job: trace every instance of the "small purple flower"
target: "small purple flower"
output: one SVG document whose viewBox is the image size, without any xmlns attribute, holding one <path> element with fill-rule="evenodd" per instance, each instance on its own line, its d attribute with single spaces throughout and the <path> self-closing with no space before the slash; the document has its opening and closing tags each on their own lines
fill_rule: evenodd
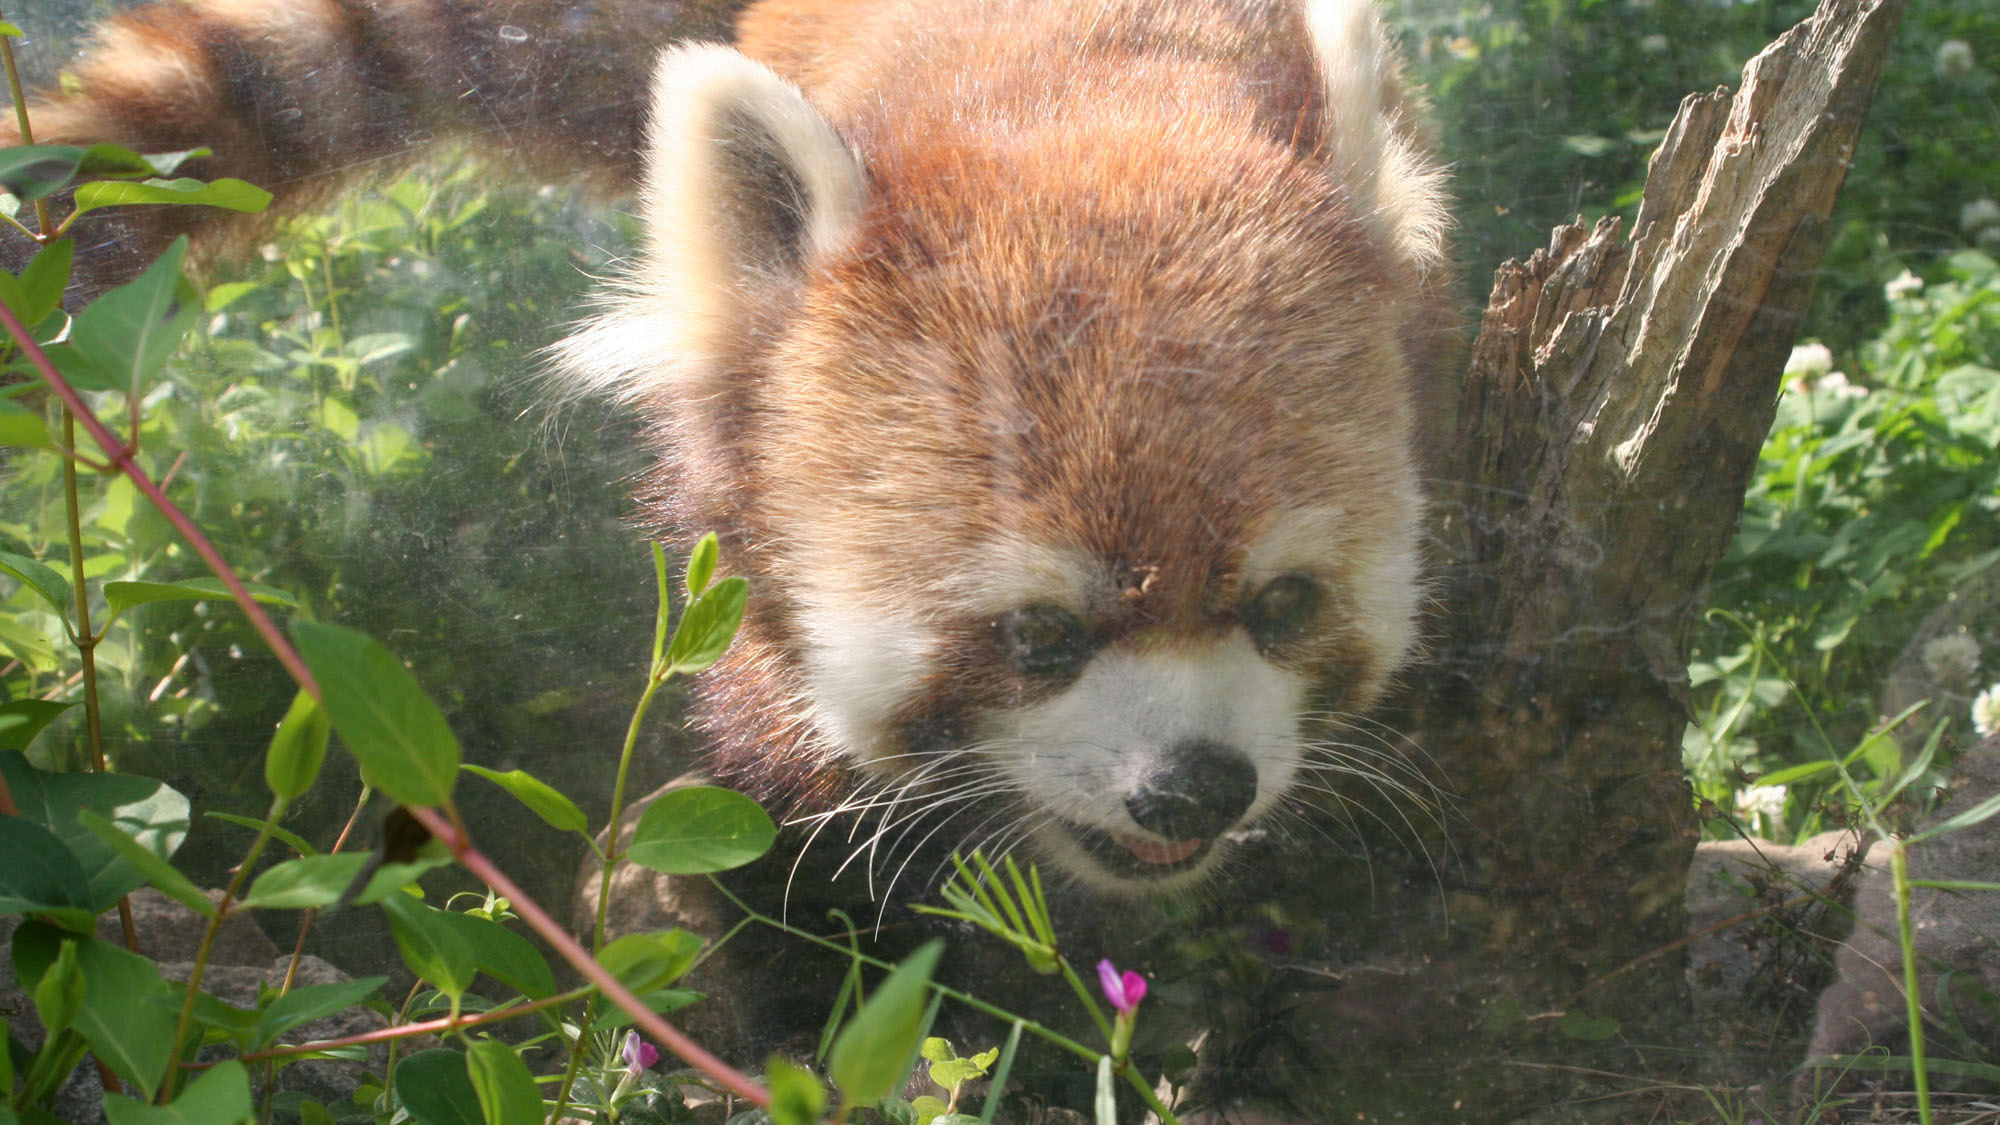
<svg viewBox="0 0 2000 1125">
<path fill-rule="evenodd" d="M 1121 974 L 1109 959 L 1102 959 L 1097 966 L 1103 992 L 1114 1008 L 1122 1015 L 1128 1015 L 1135 1011 L 1147 992 L 1147 981 L 1135 971 L 1126 971 Z"/>
<path fill-rule="evenodd" d="M 659 1054 L 656 1048 L 642 1039 L 636 1031 L 629 1031 L 622 1044 L 621 1055 L 630 1072 L 635 1075 L 650 1068 L 658 1062 Z"/>
</svg>

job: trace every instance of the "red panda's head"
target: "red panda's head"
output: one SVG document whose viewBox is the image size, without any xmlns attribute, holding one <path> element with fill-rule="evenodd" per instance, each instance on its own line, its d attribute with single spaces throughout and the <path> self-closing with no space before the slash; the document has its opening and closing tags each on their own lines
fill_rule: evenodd
<svg viewBox="0 0 2000 1125">
<path fill-rule="evenodd" d="M 1273 137 L 1263 107 L 1231 104 L 1227 80 L 1131 64 L 1042 95 L 1031 71 L 928 90 L 920 67 L 899 91 L 845 102 L 838 131 L 797 89 L 731 50 L 698 47 L 668 53 L 657 80 L 646 260 L 603 317 L 563 346 L 568 369 L 661 417 L 685 531 L 719 526 L 754 585 L 745 656 L 784 715 L 721 716 L 799 737 L 860 777 L 852 807 L 872 813 L 888 847 L 935 833 L 995 852 L 1019 844 L 1088 885 L 1123 894 L 1188 887 L 1295 792 L 1328 788 L 1327 774 L 1374 772 L 1378 784 L 1403 784 L 1358 755 L 1355 723 L 1412 651 L 1422 582 L 1407 327 L 1424 316 L 1436 223 L 1435 178 L 1387 125 L 1373 16 L 1354 4 L 1311 9 L 1303 108 L 1322 115 L 1316 135 Z"/>
</svg>

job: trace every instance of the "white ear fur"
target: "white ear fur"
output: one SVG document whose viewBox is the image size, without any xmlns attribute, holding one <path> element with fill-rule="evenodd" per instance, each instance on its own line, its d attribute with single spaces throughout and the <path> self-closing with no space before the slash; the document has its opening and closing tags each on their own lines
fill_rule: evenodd
<svg viewBox="0 0 2000 1125">
<path fill-rule="evenodd" d="M 1443 239 L 1449 225 L 1444 172 L 1429 160 L 1406 133 L 1397 59 L 1382 27 L 1372 0 L 1306 0 L 1305 21 L 1320 68 L 1327 119 L 1324 130 L 1329 172 L 1352 191 L 1356 207 L 1370 218 L 1390 244 L 1422 272 L 1444 263 Z"/>
<path fill-rule="evenodd" d="M 639 267 L 621 286 L 602 316 L 556 347 L 557 363 L 580 389 L 637 399 L 711 365 L 753 310 L 799 279 L 810 263 L 842 246 L 866 201 L 861 165 L 796 86 L 730 48 L 698 44 L 663 51 L 655 70 L 642 207 L 648 237 Z"/>
</svg>

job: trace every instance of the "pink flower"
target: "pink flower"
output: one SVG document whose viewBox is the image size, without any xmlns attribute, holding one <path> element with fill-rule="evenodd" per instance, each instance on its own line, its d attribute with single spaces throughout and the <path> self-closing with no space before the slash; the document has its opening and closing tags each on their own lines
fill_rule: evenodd
<svg viewBox="0 0 2000 1125">
<path fill-rule="evenodd" d="M 1144 977 L 1134 971 L 1126 971 L 1121 974 L 1109 959 L 1102 959 L 1097 966 L 1103 992 L 1114 1008 L 1122 1015 L 1128 1015 L 1134 1011 L 1147 993 L 1147 983 Z"/>
<path fill-rule="evenodd" d="M 656 1048 L 642 1039 L 636 1031 L 629 1031 L 622 1044 L 621 1055 L 630 1072 L 635 1075 L 653 1066 L 658 1062 L 659 1054 Z"/>
</svg>

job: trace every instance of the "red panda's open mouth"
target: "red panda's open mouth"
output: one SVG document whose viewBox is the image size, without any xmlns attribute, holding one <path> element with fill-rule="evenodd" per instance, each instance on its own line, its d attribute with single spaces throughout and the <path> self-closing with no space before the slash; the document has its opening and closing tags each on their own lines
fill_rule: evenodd
<svg viewBox="0 0 2000 1125">
<path fill-rule="evenodd" d="M 1123 875 L 1138 878 L 1160 878 L 1184 872 L 1199 865 L 1213 846 L 1213 840 L 1200 838 L 1178 841 L 1157 841 L 1071 824 L 1065 824 L 1081 846 L 1103 865 Z"/>
</svg>

